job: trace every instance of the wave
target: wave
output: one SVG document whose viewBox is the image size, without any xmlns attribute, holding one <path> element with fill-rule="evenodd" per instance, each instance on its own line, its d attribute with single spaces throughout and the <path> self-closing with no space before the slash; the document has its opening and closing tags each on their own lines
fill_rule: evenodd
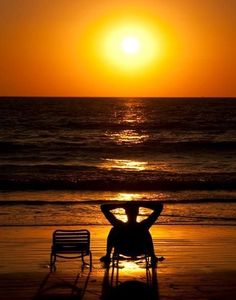
<svg viewBox="0 0 236 300">
<path fill-rule="evenodd" d="M 81 182 L 80 184 L 69 182 L 62 181 L 42 182 L 34 182 L 36 181 L 28 182 L 5 182 L 0 182 L 0 189 L 3 190 L 80 190 L 103 191 L 163 191 L 170 190 L 168 191 L 190 190 L 235 190 L 235 182 L 231 183 L 203 183 L 199 182 L 189 183 L 176 183 L 171 182 L 145 183 L 140 182 L 127 184 L 122 182 L 115 183 L 93 182 Z"/>
<path fill-rule="evenodd" d="M 157 119 L 152 119 L 149 121 L 146 120 L 139 123 L 131 123 L 128 121 L 122 120 L 122 122 L 113 120 L 109 121 L 104 121 L 100 119 L 93 122 L 85 120 L 83 121 L 60 120 L 60 121 L 57 125 L 50 128 L 52 130 L 59 129 L 63 129 L 67 128 L 67 130 L 78 130 L 82 132 L 85 131 L 97 131 L 101 130 L 104 131 L 104 128 L 109 131 L 115 131 L 130 130 L 134 129 L 139 130 L 147 130 L 151 132 L 159 130 L 180 130 L 186 131 L 187 124 L 189 129 L 193 131 L 206 130 L 210 131 L 219 130 L 219 125 L 217 121 L 211 120 L 212 122 L 205 123 L 198 121 L 194 121 L 188 120 L 188 122 L 184 121 L 177 120 L 167 121 L 169 120 L 161 121 L 157 121 Z M 235 125 L 235 121 L 228 121 L 227 124 L 221 124 L 221 130 L 226 129 L 232 128 L 233 129 Z"/>
<path fill-rule="evenodd" d="M 208 225 L 213 226 L 236 226 L 236 218 L 230 218 L 217 217 L 213 218 L 203 217 L 199 219 L 193 219 L 190 217 L 185 218 L 187 217 L 183 218 L 179 218 L 178 220 L 169 220 L 168 223 L 164 221 L 158 221 L 158 224 L 153 226 L 166 225 L 164 226 L 179 225 L 204 226 Z M 105 223 L 85 222 L 77 222 L 63 223 L 65 222 L 49 223 L 45 222 L 41 223 L 31 223 L 31 222 L 23 224 L 19 222 L 20 223 L 12 223 L 0 224 L 0 228 L 5 227 L 54 227 L 52 228 L 59 227 L 66 227 L 71 226 L 69 227 L 80 226 L 107 226 L 111 226 Z M 189 218 L 191 219 L 193 220 L 189 220 Z"/>
<path fill-rule="evenodd" d="M 55 206 L 74 205 L 99 205 L 107 203 L 111 204 L 122 203 L 122 201 L 118 200 L 85 200 L 81 201 L 71 200 L 0 200 L 0 206 L 19 206 L 17 205 L 38 206 L 51 205 Z M 225 199 L 219 198 L 209 198 L 211 199 L 205 198 L 201 198 L 203 199 L 179 199 L 173 200 L 169 199 L 159 200 L 145 200 L 133 201 L 134 203 L 136 202 L 147 203 L 156 201 L 161 202 L 162 202 L 169 205 L 184 204 L 196 204 L 219 203 L 236 203 L 236 198 L 229 198 Z M 171 215 L 172 217 L 175 215 Z M 164 215 L 167 216 L 169 215 Z"/>
<path fill-rule="evenodd" d="M 146 144 L 149 146 L 156 146 L 164 151 L 174 151 L 178 150 L 182 152 L 186 152 L 192 150 L 202 150 L 200 149 L 209 150 L 235 150 L 236 152 L 236 141 L 214 141 L 208 140 L 210 141 L 185 141 L 171 142 L 167 142 L 149 141 Z"/>
<path fill-rule="evenodd" d="M 133 171 L 135 170 L 124 171 L 120 169 L 110 170 L 100 168 L 83 166 L 57 166 L 53 165 L 23 166 L 14 167 L 10 165 L 6 165 L 1 167 L 0 182 L 0 190 L 69 190 L 67 189 L 76 190 L 109 191 L 152 191 L 168 190 L 172 191 L 179 190 L 236 190 L 236 172 L 216 172 L 209 173 L 205 172 L 187 173 L 176 173 L 165 171 L 151 170 L 153 171 Z"/>
<path fill-rule="evenodd" d="M 13 152 L 17 150 L 21 150 L 22 148 L 26 147 L 25 145 L 15 142 L 6 142 L 0 141 L 0 153 L 4 153 Z"/>
<path fill-rule="evenodd" d="M 29 140 L 25 140 L 21 142 L 6 142 L 0 141 L 0 152 L 4 153 L 10 150 L 14 151 L 17 150 L 23 150 L 30 153 L 33 148 L 48 151 L 55 151 L 55 153 L 62 152 L 66 150 L 70 150 L 71 151 L 86 148 L 86 151 L 95 151 L 103 152 L 121 150 L 125 151 L 131 148 L 143 150 L 151 152 L 152 151 L 170 151 L 172 152 L 178 150 L 184 152 L 195 149 L 198 150 L 203 148 L 206 150 L 235 150 L 236 152 L 236 141 L 232 140 L 218 141 L 207 140 L 199 141 L 200 140 L 192 141 L 194 140 L 186 141 L 176 141 L 174 137 L 171 141 L 167 141 L 156 139 L 151 139 L 145 140 L 140 143 L 132 144 L 132 147 L 124 142 L 123 144 L 117 144 L 116 140 L 111 140 L 107 139 L 101 143 L 97 143 L 97 139 L 99 139 L 99 137 L 93 141 L 93 139 L 88 139 L 79 137 L 74 141 L 69 140 L 57 141 L 49 139 L 48 141 L 44 139 L 35 141 Z"/>
<path fill-rule="evenodd" d="M 216 169 L 211 172 L 202 172 L 189 168 L 192 171 L 183 173 L 160 170 L 153 165 L 153 169 L 146 170 L 126 169 L 118 168 L 110 169 L 105 166 L 98 167 L 93 165 L 86 165 L 80 164 L 76 165 L 51 163 L 43 164 L 34 164 L 32 161 L 29 165 L 21 164 L 1 164 L 0 179 L 0 190 L 24 190 L 28 189 L 35 190 L 65 190 L 70 189 L 77 190 L 120 191 L 125 190 L 129 191 L 172 190 L 236 190 L 236 172 L 222 172 L 221 169 Z"/>
</svg>

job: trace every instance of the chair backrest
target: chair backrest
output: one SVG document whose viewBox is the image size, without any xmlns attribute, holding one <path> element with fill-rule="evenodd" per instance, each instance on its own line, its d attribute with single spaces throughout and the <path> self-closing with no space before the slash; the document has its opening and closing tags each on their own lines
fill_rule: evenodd
<svg viewBox="0 0 236 300">
<path fill-rule="evenodd" d="M 137 256 L 149 253 L 150 251 L 152 240 L 149 231 L 137 230 L 122 230 L 117 236 L 116 240 L 114 244 L 115 251 L 121 254 L 128 256 Z"/>
<path fill-rule="evenodd" d="M 58 230 L 54 231 L 53 236 L 53 247 L 56 248 L 64 248 L 66 251 L 66 248 L 76 248 L 77 251 L 89 251 L 90 247 L 90 233 L 88 230 L 82 229 L 84 230 Z"/>
</svg>

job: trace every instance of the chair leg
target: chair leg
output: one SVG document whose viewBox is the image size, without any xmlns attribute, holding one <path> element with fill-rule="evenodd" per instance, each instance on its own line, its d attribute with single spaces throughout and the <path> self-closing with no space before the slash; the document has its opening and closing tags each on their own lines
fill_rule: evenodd
<svg viewBox="0 0 236 300">
<path fill-rule="evenodd" d="M 50 268 L 51 272 L 54 268 L 55 271 L 56 267 L 55 265 L 56 261 L 56 255 L 52 252 L 51 251 L 50 262 Z"/>
<path fill-rule="evenodd" d="M 113 253 L 112 258 L 112 268 L 111 279 L 110 283 L 111 281 L 111 285 L 112 287 L 115 283 L 115 287 L 117 284 L 117 278 L 118 274 L 117 273 L 118 271 L 117 266 L 117 262 L 118 258 L 116 253 Z"/>
<path fill-rule="evenodd" d="M 112 266 L 113 268 L 117 267 L 118 269 L 119 261 L 119 254 L 117 253 L 113 253 L 112 260 Z"/>
<path fill-rule="evenodd" d="M 92 254 L 90 250 L 89 252 L 89 260 L 90 272 L 92 269 Z M 87 265 L 89 264 L 85 262 L 84 257 L 85 256 L 80 257 L 82 258 L 82 262 L 83 266 L 86 265 Z"/>
<path fill-rule="evenodd" d="M 90 272 L 92 269 L 92 252 L 90 250 L 89 254 L 90 260 Z"/>
<path fill-rule="evenodd" d="M 120 257 L 119 253 L 115 252 L 114 252 L 112 256 L 112 267 L 111 282 L 111 286 L 116 285 L 114 286 L 118 286 L 119 280 L 119 261 Z"/>
<path fill-rule="evenodd" d="M 146 254 L 145 256 L 146 268 L 147 270 L 149 267 L 149 256 Z"/>
<path fill-rule="evenodd" d="M 53 253 L 51 251 L 50 258 L 50 267 L 52 267 L 53 263 Z"/>
<path fill-rule="evenodd" d="M 84 259 L 84 256 L 82 254 L 82 262 L 84 266 L 86 263 Z"/>
</svg>

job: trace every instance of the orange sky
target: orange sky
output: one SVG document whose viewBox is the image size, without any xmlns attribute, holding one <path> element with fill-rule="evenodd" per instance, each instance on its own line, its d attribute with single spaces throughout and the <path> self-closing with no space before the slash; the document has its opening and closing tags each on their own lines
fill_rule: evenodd
<svg viewBox="0 0 236 300">
<path fill-rule="evenodd" d="M 32 1 L 28 0 L 0 0 L 0 95 L 55 96 L 208 96 L 236 96 L 236 36 L 235 32 L 236 24 L 236 0 L 164 0 L 144 0 L 140 1 L 124 0 L 115 1 L 101 0 L 92 1 L 86 0 L 75 1 L 71 0 Z M 133 64 L 132 57 L 126 57 L 118 53 L 118 37 L 126 29 L 141 36 L 142 51 Z"/>
</svg>

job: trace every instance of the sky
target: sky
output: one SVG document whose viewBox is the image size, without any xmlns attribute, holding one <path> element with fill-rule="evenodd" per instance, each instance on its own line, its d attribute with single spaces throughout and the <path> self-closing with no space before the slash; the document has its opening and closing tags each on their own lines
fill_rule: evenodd
<svg viewBox="0 0 236 300">
<path fill-rule="evenodd" d="M 236 0 L 134 0 L 121 0 L 117 1 L 97 0 L 0 0 L 0 96 L 74 96 L 153 97 L 229 97 L 236 96 Z"/>
</svg>

